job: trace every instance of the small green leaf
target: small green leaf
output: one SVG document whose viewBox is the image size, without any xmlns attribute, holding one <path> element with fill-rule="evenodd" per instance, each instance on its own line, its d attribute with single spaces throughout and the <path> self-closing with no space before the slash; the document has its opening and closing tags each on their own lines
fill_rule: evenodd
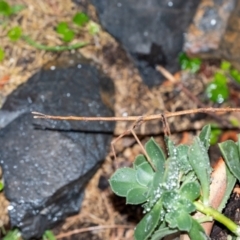
<svg viewBox="0 0 240 240">
<path fill-rule="evenodd" d="M 221 129 L 217 128 L 213 128 L 211 131 L 210 144 L 211 145 L 213 145 L 217 143 L 222 132 Z"/>
<path fill-rule="evenodd" d="M 204 230 L 200 224 L 194 219 L 192 217 L 192 226 L 189 232 L 188 233 L 189 236 L 191 240 L 210 240 L 210 238 L 206 235 Z"/>
<path fill-rule="evenodd" d="M 146 144 L 145 147 L 146 150 L 148 155 L 150 158 L 153 164 L 156 168 L 156 170 L 162 173 L 163 174 L 165 169 L 164 166 L 166 159 L 165 155 L 163 151 L 160 147 L 155 141 L 152 137 Z"/>
<path fill-rule="evenodd" d="M 69 42 L 73 40 L 75 36 L 75 34 L 73 30 L 70 29 L 66 31 L 64 32 L 66 33 L 62 34 L 62 40 L 65 42 Z"/>
<path fill-rule="evenodd" d="M 21 36 L 22 35 L 22 31 L 21 27 L 17 26 L 9 30 L 8 35 L 9 39 L 13 41 L 14 41 L 18 40 Z"/>
<path fill-rule="evenodd" d="M 0 1 L 0 15 L 9 16 L 12 14 L 11 8 L 9 4 L 5 1 Z"/>
<path fill-rule="evenodd" d="M 191 202 L 193 201 L 191 201 L 186 198 L 181 197 L 179 201 L 178 201 L 176 205 L 178 209 L 181 209 L 188 213 L 194 213 L 192 212 L 196 211 L 196 206 Z"/>
<path fill-rule="evenodd" d="M 224 158 L 226 163 L 230 170 L 237 179 L 240 179 L 240 164 L 239 153 L 239 149 L 237 144 L 231 140 L 227 140 L 227 141 L 220 143 L 219 142 L 219 147 Z M 239 139 L 239 136 L 238 137 Z"/>
<path fill-rule="evenodd" d="M 180 53 L 179 56 L 179 62 L 181 66 L 181 69 L 184 70 L 189 70 L 193 73 L 195 73 L 200 69 L 202 61 L 198 58 L 190 58 L 184 53 Z"/>
<path fill-rule="evenodd" d="M 178 188 L 179 182 L 180 166 L 179 166 L 180 164 L 177 158 L 170 158 L 172 157 L 168 158 L 165 164 L 165 169 L 163 181 L 164 182 L 162 185 L 163 189 L 169 191 L 167 190 L 172 190 Z"/>
<path fill-rule="evenodd" d="M 136 227 L 134 234 L 134 238 L 137 240 L 142 239 L 140 240 L 145 240 L 149 238 L 147 237 L 150 237 L 152 233 L 155 229 L 160 219 L 160 212 L 162 208 L 162 204 L 161 201 L 158 201 L 150 212 L 146 214 L 140 222 Z"/>
<path fill-rule="evenodd" d="M 200 195 L 200 187 L 199 183 L 195 181 L 196 182 L 191 182 L 183 183 L 183 184 L 180 189 L 180 195 L 185 198 L 191 201 L 193 201 L 197 199 Z"/>
<path fill-rule="evenodd" d="M 56 240 L 56 238 L 53 233 L 52 231 L 48 230 L 47 229 L 44 233 L 43 237 L 47 239 L 48 240 Z"/>
<path fill-rule="evenodd" d="M 202 190 L 203 202 L 204 206 L 209 204 L 210 182 L 211 167 L 208 155 L 207 150 L 202 142 L 199 137 L 195 137 L 193 144 L 190 146 L 189 151 L 189 160 L 192 167 L 200 183 Z"/>
<path fill-rule="evenodd" d="M 227 183 L 226 189 L 224 195 L 224 196 L 217 210 L 220 212 L 225 208 L 231 194 L 234 187 L 236 183 L 236 179 L 237 180 L 235 176 L 231 173 L 228 167 L 226 167 Z"/>
<path fill-rule="evenodd" d="M 136 170 L 137 166 L 141 165 L 143 163 L 147 162 L 147 160 L 144 155 L 141 154 L 136 157 L 134 162 L 133 165 Z"/>
<path fill-rule="evenodd" d="M 154 172 L 151 166 L 148 162 L 146 162 L 142 163 L 143 164 L 137 166 L 136 169 L 136 178 L 139 184 L 145 186 L 146 186 L 151 182 L 153 178 Z"/>
<path fill-rule="evenodd" d="M 126 197 L 129 190 L 130 190 L 137 187 L 143 187 L 137 183 L 136 178 L 136 172 L 134 169 L 128 168 L 121 168 L 116 171 L 109 180 L 112 191 L 119 196 L 121 196 Z"/>
<path fill-rule="evenodd" d="M 231 69 L 230 72 L 230 74 L 235 81 L 239 83 L 240 83 L 240 72 L 236 69 Z"/>
<path fill-rule="evenodd" d="M 227 84 L 227 79 L 225 75 L 221 73 L 217 72 L 214 76 L 214 80 L 207 86 L 206 90 L 206 94 L 209 99 L 214 102 L 220 104 L 227 100 L 229 96 L 229 90 Z"/>
<path fill-rule="evenodd" d="M 4 185 L 2 181 L 0 181 L 0 190 L 1 192 L 4 188 Z"/>
<path fill-rule="evenodd" d="M 85 25 L 89 20 L 89 18 L 85 13 L 81 12 L 79 13 L 78 13 L 73 17 L 73 21 L 76 25 L 81 26 Z"/>
<path fill-rule="evenodd" d="M 57 33 L 62 34 L 66 33 L 65 32 L 69 30 L 68 24 L 65 22 L 61 22 L 57 25 L 56 29 Z"/>
<path fill-rule="evenodd" d="M 144 203 L 147 199 L 147 195 L 146 197 L 148 189 L 147 187 L 137 187 L 139 188 L 134 188 L 128 191 L 126 199 L 126 203 L 129 204 L 139 204 Z"/>
<path fill-rule="evenodd" d="M 165 217 L 167 222 L 169 223 L 169 227 L 172 228 L 177 228 L 181 231 L 185 231 L 189 232 L 192 227 L 192 217 L 186 212 L 182 209 L 177 209 L 177 210 L 167 213 Z"/>
<path fill-rule="evenodd" d="M 26 8 L 26 6 L 19 4 L 15 4 L 17 5 L 12 5 L 11 8 L 11 12 L 12 14 L 16 14 L 20 12 L 24 9 Z"/>
<path fill-rule="evenodd" d="M 66 42 L 68 42 L 72 41 L 75 36 L 75 35 L 74 31 L 69 28 L 67 23 L 65 22 L 60 22 L 57 26 L 56 30 L 57 32 L 58 33 L 62 35 L 62 40 Z"/>
<path fill-rule="evenodd" d="M 152 236 L 151 235 L 151 240 L 157 240 L 162 239 L 166 236 L 170 235 L 171 234 L 177 233 L 179 231 L 177 230 L 170 229 L 166 227 L 161 229 L 160 229 L 154 232 Z"/>
<path fill-rule="evenodd" d="M 180 170 L 185 174 L 187 174 L 190 170 L 191 172 L 192 168 L 189 162 L 188 158 L 188 154 L 189 146 L 182 144 L 178 146 L 177 145 L 178 159 L 178 160 L 180 164 Z"/>
<path fill-rule="evenodd" d="M 224 59 L 221 63 L 220 69 L 221 68 L 223 70 L 230 70 L 231 66 L 231 63 L 227 61 L 224 61 Z"/>
<path fill-rule="evenodd" d="M 177 148 L 174 144 L 172 140 L 168 137 L 166 135 L 165 140 L 167 146 L 168 154 L 168 155 L 173 158 L 176 158 L 178 155 Z"/>
<path fill-rule="evenodd" d="M 3 49 L 1 47 L 0 50 L 0 61 L 3 61 L 5 57 L 5 53 Z"/>
<path fill-rule="evenodd" d="M 211 129 L 211 125 L 209 124 L 205 126 L 204 126 L 201 131 L 199 135 L 199 139 L 201 140 L 207 151 L 209 149 L 210 143 Z"/>
<path fill-rule="evenodd" d="M 95 35 L 99 33 L 100 32 L 100 28 L 99 25 L 91 21 L 88 25 L 87 28 L 88 26 L 88 31 L 91 35 Z"/>
<path fill-rule="evenodd" d="M 19 240 L 21 236 L 21 234 L 19 230 L 18 229 L 15 229 L 8 231 L 7 235 L 2 239 L 4 240 Z"/>
</svg>

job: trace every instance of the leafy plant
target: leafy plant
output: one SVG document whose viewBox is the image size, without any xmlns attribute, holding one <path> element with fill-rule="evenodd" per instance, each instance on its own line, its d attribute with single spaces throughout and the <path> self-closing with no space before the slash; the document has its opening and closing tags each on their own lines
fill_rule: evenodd
<svg viewBox="0 0 240 240">
<path fill-rule="evenodd" d="M 151 165 L 144 155 L 137 156 L 133 164 L 133 168 L 122 168 L 117 170 L 109 180 L 112 189 L 114 193 L 122 197 L 126 197 L 126 204 L 142 204 L 145 215 L 136 227 L 134 235 L 135 239 L 139 240 L 143 240 L 147 239 L 156 240 L 160 239 L 170 234 L 180 232 L 187 233 L 192 240 L 204 240 L 209 239 L 200 223 L 213 218 L 227 227 L 236 236 L 240 237 L 240 227 L 220 213 L 225 205 L 234 185 L 236 178 L 240 180 L 240 163 L 239 159 L 240 149 L 240 135 L 238 142 L 229 141 L 219 144 L 221 150 L 229 170 L 227 172 L 228 188 L 218 210 L 210 207 L 209 198 L 212 171 L 208 154 L 208 149 L 210 145 L 211 126 L 207 125 L 202 130 L 199 136 L 196 136 L 191 145 L 184 144 L 177 146 L 168 138 L 165 138 L 169 156 L 165 156 L 164 152 L 152 137 L 146 144 L 145 148 L 151 163 Z M 192 216 L 197 212 L 205 213 L 206 217 L 202 219 L 196 219 Z"/>
<path fill-rule="evenodd" d="M 60 34 L 62 35 L 62 40 L 66 42 L 68 42 L 72 41 L 75 36 L 75 34 L 73 30 L 71 30 L 66 22 L 60 22 L 57 26 L 57 27 L 56 31 Z"/>
<path fill-rule="evenodd" d="M 224 74 L 220 72 L 216 72 L 214 76 L 214 78 L 212 82 L 208 85 L 206 89 L 206 93 L 209 99 L 214 102 L 220 104 L 227 100 L 229 96 L 229 90 L 227 84 L 227 76 Z"/>
<path fill-rule="evenodd" d="M 14 14 L 16 14 L 24 9 L 25 7 L 24 5 L 18 4 L 10 6 L 6 1 L 0 1 L 0 15 L 6 16 L 8 17 Z"/>
<path fill-rule="evenodd" d="M 3 49 L 1 47 L 0 49 L 0 61 L 4 61 L 3 60 L 5 56 L 5 53 Z"/>
<path fill-rule="evenodd" d="M 8 31 L 8 36 L 10 40 L 15 41 L 16 41 L 20 38 L 22 34 L 22 30 L 21 27 L 17 26 L 12 28 Z"/>
<path fill-rule="evenodd" d="M 197 58 L 190 58 L 185 54 L 187 53 L 180 53 L 179 56 L 179 62 L 182 70 L 189 70 L 193 73 L 194 73 L 198 72 L 200 68 L 202 63 L 201 59 Z"/>
<path fill-rule="evenodd" d="M 85 13 L 81 12 L 78 13 L 77 12 L 73 18 L 73 22 L 77 25 L 80 26 L 84 26 L 89 20 L 89 18 Z"/>
</svg>

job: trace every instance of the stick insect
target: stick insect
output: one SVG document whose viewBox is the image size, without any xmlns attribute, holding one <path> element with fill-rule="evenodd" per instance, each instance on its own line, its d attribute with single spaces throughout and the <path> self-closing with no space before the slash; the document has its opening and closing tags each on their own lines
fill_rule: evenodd
<svg viewBox="0 0 240 240">
<path fill-rule="evenodd" d="M 145 149 L 141 143 L 134 130 L 137 127 L 141 124 L 148 121 L 155 120 L 160 120 L 163 122 L 164 132 L 166 135 L 170 135 L 170 130 L 167 121 L 168 118 L 173 117 L 191 114 L 202 113 L 208 113 L 206 114 L 212 113 L 216 114 L 221 113 L 240 112 L 240 108 L 196 108 L 198 109 L 193 109 L 174 112 L 167 112 L 163 114 L 159 114 L 144 116 L 138 116 L 116 117 L 95 117 L 73 116 L 59 116 L 47 115 L 42 113 L 36 112 L 32 112 L 34 118 L 58 120 L 82 121 L 129 121 L 133 122 L 132 127 L 127 130 L 111 142 L 111 148 L 116 160 L 116 155 L 114 147 L 114 143 L 127 134 L 130 133 L 132 134 L 137 142 L 140 146 L 143 153 L 146 157 L 149 163 L 155 171 L 155 167 L 152 162 L 145 150 Z"/>
</svg>

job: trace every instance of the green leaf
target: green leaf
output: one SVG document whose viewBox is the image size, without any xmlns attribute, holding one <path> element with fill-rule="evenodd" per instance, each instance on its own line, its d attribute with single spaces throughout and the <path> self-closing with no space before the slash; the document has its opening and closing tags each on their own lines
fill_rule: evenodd
<svg viewBox="0 0 240 240">
<path fill-rule="evenodd" d="M 89 34 L 94 35 L 98 34 L 100 32 L 100 28 L 99 25 L 91 21 L 88 25 L 87 28 L 88 26 L 88 30 Z"/>
<path fill-rule="evenodd" d="M 65 32 L 69 30 L 68 24 L 65 22 L 61 22 L 57 25 L 56 29 L 57 33 L 62 34 L 66 33 Z"/>
<path fill-rule="evenodd" d="M 196 207 L 191 201 L 186 198 L 181 197 L 179 201 L 176 204 L 177 208 L 180 209 L 181 209 L 188 213 L 192 213 L 192 212 L 196 211 Z"/>
<path fill-rule="evenodd" d="M 0 1 L 0 15 L 9 16 L 12 14 L 11 8 L 9 4 L 5 1 Z"/>
<path fill-rule="evenodd" d="M 210 143 L 211 129 L 211 125 L 209 124 L 205 126 L 204 126 L 201 131 L 199 135 L 199 139 L 201 140 L 203 144 L 207 151 L 209 149 Z"/>
<path fill-rule="evenodd" d="M 230 72 L 231 77 L 237 82 L 240 83 L 240 72 L 236 69 L 231 69 Z"/>
<path fill-rule="evenodd" d="M 224 61 L 224 59 L 221 63 L 220 68 L 223 70 L 230 70 L 231 66 L 231 63 L 227 61 Z"/>
<path fill-rule="evenodd" d="M 57 32 L 58 33 L 62 35 L 62 40 L 66 42 L 68 42 L 72 41 L 75 36 L 75 35 L 74 31 L 69 28 L 67 23 L 65 22 L 60 22 L 57 26 L 56 30 Z"/>
<path fill-rule="evenodd" d="M 199 183 L 195 181 L 196 182 L 188 182 L 183 184 L 180 189 L 180 195 L 185 198 L 191 201 L 193 201 L 197 199 L 200 195 L 200 187 Z"/>
<path fill-rule="evenodd" d="M 150 183 L 148 182 L 151 182 L 153 178 L 154 172 L 151 166 L 148 162 L 145 162 L 137 166 L 136 167 L 136 178 L 139 184 L 144 185 L 142 186 L 146 186 Z"/>
<path fill-rule="evenodd" d="M 181 66 L 181 69 L 184 70 L 189 70 L 193 73 L 195 73 L 200 69 L 202 61 L 198 58 L 190 58 L 184 53 L 180 53 L 179 56 L 179 62 Z"/>
<path fill-rule="evenodd" d="M 168 154 L 168 155 L 173 158 L 176 158 L 178 155 L 177 148 L 174 144 L 172 140 L 168 137 L 166 135 L 165 140 L 167 146 Z"/>
<path fill-rule="evenodd" d="M 209 99 L 214 102 L 220 104 L 227 100 L 229 96 L 229 90 L 227 84 L 227 79 L 225 75 L 221 73 L 217 72 L 214 76 L 214 80 L 207 86 L 206 90 L 206 94 Z"/>
<path fill-rule="evenodd" d="M 219 138 L 222 132 L 221 129 L 217 128 L 215 128 L 211 130 L 210 143 L 210 145 L 214 145 L 214 144 L 218 143 Z"/>
<path fill-rule="evenodd" d="M 152 137 L 146 144 L 145 147 L 146 150 L 148 155 L 150 158 L 153 164 L 156 168 L 156 170 L 164 174 L 165 167 L 164 166 L 166 159 L 165 155 L 163 151 L 160 147 L 155 141 Z"/>
<path fill-rule="evenodd" d="M 0 182 L 0 190 L 1 192 L 4 188 L 4 184 L 1 180 Z"/>
<path fill-rule="evenodd" d="M 5 53 L 3 49 L 1 47 L 0 50 L 0 61 L 3 61 L 5 57 Z"/>
<path fill-rule="evenodd" d="M 186 212 L 182 209 L 178 209 L 174 211 L 172 211 L 166 214 L 165 218 L 168 223 L 170 228 L 177 228 L 181 231 L 185 231 L 189 232 L 192 227 L 192 217 Z"/>
<path fill-rule="evenodd" d="M 226 167 L 227 183 L 226 190 L 224 194 L 224 196 L 217 210 L 220 212 L 225 208 L 231 194 L 234 187 L 236 183 L 236 177 L 232 174 L 228 168 L 229 167 Z"/>
<path fill-rule="evenodd" d="M 126 199 L 126 203 L 129 204 L 139 204 L 144 203 L 147 199 L 147 194 L 148 188 L 146 187 L 137 187 L 139 188 L 134 188 L 128 191 Z"/>
<path fill-rule="evenodd" d="M 161 201 L 158 201 L 150 212 L 146 214 L 136 227 L 134 234 L 134 238 L 137 240 L 145 240 L 149 238 L 147 237 L 150 237 L 152 233 L 155 229 L 160 219 L 160 212 L 162 208 L 162 204 Z"/>
<path fill-rule="evenodd" d="M 166 227 L 161 229 L 160 229 L 154 232 L 152 236 L 151 235 L 151 240 L 157 240 L 162 239 L 166 236 L 170 235 L 171 234 L 177 233 L 179 231 L 177 230 L 173 230 Z"/>
<path fill-rule="evenodd" d="M 89 18 L 85 13 L 81 12 L 79 13 L 78 13 L 73 17 L 73 21 L 76 25 L 81 26 L 85 25 L 89 20 Z"/>
<path fill-rule="evenodd" d="M 200 224 L 194 219 L 192 217 L 192 226 L 189 232 L 188 233 L 189 236 L 191 240 L 210 240 L 210 238 L 205 234 L 204 230 Z"/>
<path fill-rule="evenodd" d="M 56 240 L 56 238 L 53 233 L 52 231 L 48 230 L 47 229 L 44 233 L 43 237 L 47 239 L 48 240 Z"/>
<path fill-rule="evenodd" d="M 143 187 L 137 183 L 136 178 L 136 172 L 134 169 L 128 168 L 121 168 L 116 171 L 109 180 L 112 191 L 119 196 L 126 197 L 129 190 L 134 189 L 132 188 Z"/>
<path fill-rule="evenodd" d="M 165 169 L 164 176 L 164 182 L 162 186 L 164 189 L 165 190 L 172 190 L 178 188 L 179 182 L 179 174 L 180 172 L 179 167 L 179 163 L 177 158 L 168 158 L 165 165 L 166 171 Z"/>
<path fill-rule="evenodd" d="M 133 165 L 136 170 L 137 166 L 141 165 L 143 163 L 147 162 L 147 160 L 144 155 L 141 154 L 136 157 L 134 162 Z"/>
<path fill-rule="evenodd" d="M 15 229 L 8 231 L 7 235 L 2 239 L 4 240 L 19 240 L 21 236 L 21 234 L 19 230 L 18 229 Z"/>
<path fill-rule="evenodd" d="M 239 140 L 238 141 L 238 145 L 234 142 L 231 140 L 227 140 L 227 141 L 220 143 L 219 144 L 220 149 L 222 154 L 224 158 L 226 163 L 230 170 L 233 174 L 239 181 L 240 177 L 240 168 L 239 149 Z M 238 138 L 239 139 L 239 135 Z"/>
<path fill-rule="evenodd" d="M 177 145 L 178 158 L 179 164 L 180 162 L 180 170 L 185 174 L 189 173 L 188 172 L 192 170 L 192 168 L 189 162 L 188 158 L 188 154 L 189 146 L 185 145 L 186 144 L 182 144 L 178 146 Z"/>
<path fill-rule="evenodd" d="M 16 14 L 20 12 L 27 7 L 21 4 L 15 4 L 17 5 L 12 5 L 11 8 L 11 12 L 12 14 Z"/>
<path fill-rule="evenodd" d="M 14 27 L 8 31 L 8 36 L 10 40 L 14 41 L 18 40 L 21 36 L 22 35 L 22 31 L 21 27 L 17 26 L 15 27 Z"/>
<path fill-rule="evenodd" d="M 73 40 L 75 36 L 75 34 L 73 30 L 69 29 L 70 30 L 66 30 L 64 34 L 62 34 L 62 40 L 65 42 L 69 42 Z"/>
<path fill-rule="evenodd" d="M 189 160 L 192 167 L 200 183 L 202 190 L 203 202 L 204 206 L 209 204 L 210 182 L 211 167 L 208 155 L 207 150 L 202 142 L 199 137 L 195 137 L 195 138 L 192 145 L 190 146 L 189 151 Z"/>
</svg>

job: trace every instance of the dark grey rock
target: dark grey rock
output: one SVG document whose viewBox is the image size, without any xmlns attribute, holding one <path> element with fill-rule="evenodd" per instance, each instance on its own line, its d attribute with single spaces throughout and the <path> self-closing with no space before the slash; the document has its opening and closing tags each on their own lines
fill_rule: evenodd
<svg viewBox="0 0 240 240">
<path fill-rule="evenodd" d="M 83 196 L 84 187 L 104 159 L 111 137 L 114 125 L 113 123 L 82 123 L 72 122 L 50 121 L 44 126 L 45 120 L 35 122 L 29 111 L 33 110 L 51 114 L 76 115 L 95 115 L 113 116 L 113 111 L 102 102 L 100 94 L 112 93 L 113 87 L 110 80 L 104 77 L 93 67 L 84 63 L 80 69 L 76 68 L 63 69 L 52 71 L 43 71 L 35 75 L 25 84 L 20 87 L 10 95 L 3 107 L 4 111 L 23 111 L 21 114 L 0 131 L 0 163 L 3 169 L 4 189 L 6 197 L 10 200 L 9 213 L 12 226 L 20 228 L 24 239 L 36 238 L 41 237 L 44 231 L 52 227 L 55 223 L 69 215 L 78 212 Z M 100 90 L 103 85 L 104 89 Z"/>
<path fill-rule="evenodd" d="M 178 61 L 177 57 L 180 51 L 182 51 L 184 33 L 191 21 L 200 0 L 184 0 L 186 1 L 178 0 L 147 0 L 91 0 L 91 1 L 98 11 L 101 23 L 107 31 L 122 43 L 124 48 L 130 53 L 143 78 L 143 80 L 149 87 L 160 83 L 163 78 L 155 69 L 156 64 L 160 64 L 167 68 L 171 73 L 178 69 Z"/>
</svg>

